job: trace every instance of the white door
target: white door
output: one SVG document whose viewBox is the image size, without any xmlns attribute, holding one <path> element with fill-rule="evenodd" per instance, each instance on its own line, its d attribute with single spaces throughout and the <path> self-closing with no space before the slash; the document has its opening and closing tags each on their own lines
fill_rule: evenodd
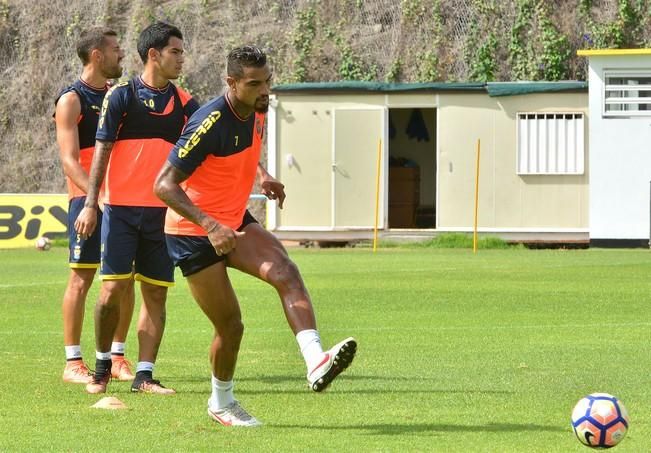
<svg viewBox="0 0 651 453">
<path fill-rule="evenodd" d="M 387 109 L 383 107 L 370 107 L 368 108 L 336 109 L 334 114 L 332 178 L 332 224 L 335 229 L 359 228 L 364 229 L 373 228 L 375 224 L 376 206 L 376 187 L 380 190 L 378 201 L 378 228 L 385 228 L 384 215 L 384 172 L 387 167 L 385 162 Z M 377 186 L 378 170 L 378 151 L 382 156 L 380 182 Z"/>
</svg>

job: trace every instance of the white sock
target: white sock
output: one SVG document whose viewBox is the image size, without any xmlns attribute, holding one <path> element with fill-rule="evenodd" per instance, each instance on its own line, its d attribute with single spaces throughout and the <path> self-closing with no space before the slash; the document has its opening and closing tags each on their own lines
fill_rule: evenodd
<svg viewBox="0 0 651 453">
<path fill-rule="evenodd" d="M 308 329 L 299 332 L 296 337 L 299 347 L 305 361 L 308 371 L 312 370 L 323 358 L 323 351 L 318 331 L 312 329 Z"/>
<path fill-rule="evenodd" d="M 71 345 L 69 346 L 64 346 L 65 350 L 66 360 L 81 360 L 82 358 L 82 354 L 81 350 L 80 345 Z"/>
<path fill-rule="evenodd" d="M 125 343 L 121 342 L 115 342 L 115 340 L 112 344 L 111 349 L 111 353 L 115 355 L 120 355 L 124 356 L 125 350 Z"/>
<path fill-rule="evenodd" d="M 227 381 L 222 381 L 213 376 L 211 377 L 212 388 L 211 403 L 210 405 L 212 410 L 216 410 L 223 409 L 234 401 L 233 389 L 234 385 L 233 380 Z"/>
<path fill-rule="evenodd" d="M 141 361 L 137 363 L 136 372 L 137 373 L 143 371 L 148 371 L 152 373 L 153 374 L 154 367 L 154 363 L 151 362 Z"/>
<path fill-rule="evenodd" d="M 109 352 L 102 352 L 96 351 L 96 359 L 101 360 L 110 360 L 111 358 L 111 353 Z"/>
</svg>

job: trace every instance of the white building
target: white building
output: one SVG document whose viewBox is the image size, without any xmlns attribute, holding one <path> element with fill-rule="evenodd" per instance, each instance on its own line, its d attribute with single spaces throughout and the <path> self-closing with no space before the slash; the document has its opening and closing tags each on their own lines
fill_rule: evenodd
<svg viewBox="0 0 651 453">
<path fill-rule="evenodd" d="M 552 242 L 588 242 L 588 173 L 587 169 L 588 103 L 587 83 L 581 82 L 554 82 L 390 84 L 355 82 L 334 82 L 276 86 L 269 116 L 268 154 L 270 171 L 286 185 L 287 199 L 282 211 L 273 204 L 267 204 L 267 227 L 282 239 L 341 241 L 372 238 L 375 221 L 381 238 L 407 237 L 424 238 L 444 232 L 469 232 L 473 230 L 478 139 L 481 145 L 477 223 L 479 233 L 497 235 L 509 240 Z"/>
<path fill-rule="evenodd" d="M 604 49 L 579 51 L 578 54 L 589 58 L 589 221 L 590 245 L 616 245 L 621 246 L 646 244 L 650 236 L 651 144 L 651 49 Z"/>
</svg>

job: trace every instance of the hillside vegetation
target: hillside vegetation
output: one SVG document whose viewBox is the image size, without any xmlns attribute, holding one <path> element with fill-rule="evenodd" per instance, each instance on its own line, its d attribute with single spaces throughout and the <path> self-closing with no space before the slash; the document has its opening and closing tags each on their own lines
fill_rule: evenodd
<svg viewBox="0 0 651 453">
<path fill-rule="evenodd" d="M 309 81 L 372 80 L 395 82 L 586 79 L 586 61 L 575 54 L 578 48 L 618 48 L 651 46 L 651 0 L 289 0 L 248 2 L 243 0 L 188 0 L 166 1 L 136 0 L 0 0 L 0 157 L 0 192 L 63 192 L 64 186 L 56 149 L 52 117 L 54 96 L 81 72 L 73 46 L 83 27 L 107 24 L 119 33 L 122 45 L 126 49 L 125 76 L 137 74 L 141 67 L 134 47 L 140 31 L 154 20 L 166 20 L 182 28 L 187 52 L 185 74 L 177 81 L 202 102 L 224 91 L 224 57 L 233 46 L 251 42 L 266 48 L 273 64 L 276 83 Z"/>
</svg>

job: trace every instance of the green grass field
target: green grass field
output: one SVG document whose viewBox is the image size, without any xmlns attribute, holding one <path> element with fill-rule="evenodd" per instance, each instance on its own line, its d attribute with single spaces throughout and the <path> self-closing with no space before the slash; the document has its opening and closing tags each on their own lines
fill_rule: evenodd
<svg viewBox="0 0 651 453">
<path fill-rule="evenodd" d="M 328 346 L 351 334 L 359 340 L 358 356 L 350 369 L 323 394 L 314 394 L 306 387 L 304 366 L 293 337 L 286 324 L 275 292 L 268 286 L 236 272 L 231 273 L 243 310 L 245 333 L 236 374 L 236 397 L 266 425 L 255 429 L 224 429 L 206 416 L 209 381 L 208 347 L 212 334 L 209 324 L 193 301 L 181 276 L 169 295 L 167 328 L 157 365 L 156 376 L 179 393 L 170 397 L 130 394 L 128 383 L 111 383 L 109 393 L 127 403 L 127 411 L 106 411 L 90 408 L 100 397 L 85 394 L 83 387 L 60 382 L 64 363 L 59 302 L 67 279 L 66 249 L 58 247 L 46 253 L 33 250 L 0 251 L 0 451 L 354 451 L 557 452 L 588 451 L 575 438 L 568 423 L 572 408 L 581 396 L 597 391 L 613 393 L 625 402 L 631 417 L 631 430 L 616 452 L 651 451 L 650 321 L 649 317 L 651 258 L 649 250 L 480 250 L 477 255 L 466 249 L 394 248 L 373 252 L 368 249 L 293 249 L 289 251 L 301 269 L 313 297 L 323 342 Z M 98 285 L 94 285 L 88 303 L 82 346 L 86 359 L 94 357 L 92 312 Z M 136 358 L 137 342 L 134 329 L 128 340 L 127 357 Z"/>
</svg>

